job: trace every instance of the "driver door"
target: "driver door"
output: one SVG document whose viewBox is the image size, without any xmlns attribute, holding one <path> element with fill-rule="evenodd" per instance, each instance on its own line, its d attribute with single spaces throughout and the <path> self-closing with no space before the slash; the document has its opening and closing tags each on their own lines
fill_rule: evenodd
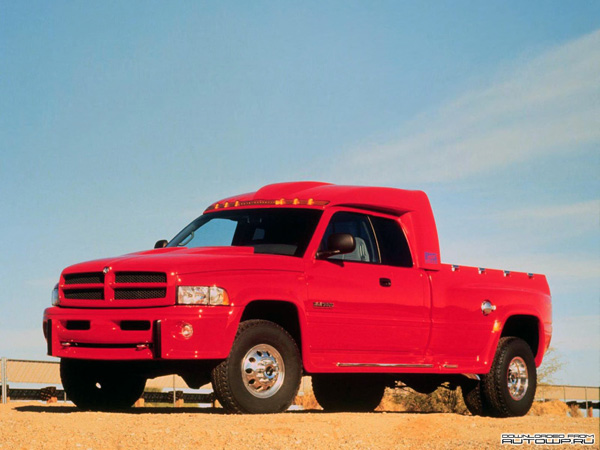
<svg viewBox="0 0 600 450">
<path fill-rule="evenodd" d="M 408 364 L 422 361 L 429 333 L 428 283 L 422 271 L 409 267 L 397 267 L 382 263 L 382 254 L 371 216 L 353 211 L 341 210 L 333 213 L 321 239 L 321 249 L 331 233 L 348 233 L 353 235 L 357 246 L 353 252 L 324 259 L 312 258 L 307 271 L 308 295 L 305 307 L 310 339 L 310 348 L 316 362 L 326 366 L 350 364 Z M 405 240 L 399 224 L 392 219 L 377 218 L 378 223 L 382 220 L 393 221 Z"/>
</svg>

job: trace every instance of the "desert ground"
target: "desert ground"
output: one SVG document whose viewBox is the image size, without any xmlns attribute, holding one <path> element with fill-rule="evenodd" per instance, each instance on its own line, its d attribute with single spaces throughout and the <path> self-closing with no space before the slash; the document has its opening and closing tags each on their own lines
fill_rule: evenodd
<svg viewBox="0 0 600 450">
<path fill-rule="evenodd" d="M 82 411 L 67 403 L 47 404 L 40 402 L 11 402 L 0 406 L 0 449 L 184 449 L 234 449 L 238 448 L 289 449 L 452 449 L 519 448 L 500 444 L 501 433 L 580 433 L 595 434 L 596 442 L 593 446 L 570 445 L 546 447 L 551 448 L 598 448 L 599 418 L 569 417 L 559 407 L 556 412 L 538 416 L 530 415 L 519 418 L 495 419 L 448 413 L 412 413 L 400 411 L 379 411 L 371 413 L 327 413 L 315 409 L 271 415 L 226 415 L 221 408 L 196 408 L 146 407 L 130 409 L 125 412 L 96 412 Z M 527 448 L 545 448 L 527 444 Z"/>
</svg>

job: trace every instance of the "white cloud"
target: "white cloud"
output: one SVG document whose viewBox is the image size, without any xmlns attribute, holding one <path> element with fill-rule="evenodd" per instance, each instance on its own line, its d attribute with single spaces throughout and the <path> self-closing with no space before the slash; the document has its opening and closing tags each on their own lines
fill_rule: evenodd
<svg viewBox="0 0 600 450">
<path fill-rule="evenodd" d="M 583 280 L 596 281 L 600 276 L 600 259 L 596 251 L 597 247 L 600 215 L 600 200 L 595 200 L 570 203 L 559 203 L 537 207 L 517 208 L 498 212 L 482 213 L 475 216 L 466 218 L 465 222 L 477 223 L 482 230 L 490 230 L 491 234 L 483 232 L 474 236 L 464 234 L 460 237 L 441 235 L 441 243 L 443 260 L 471 265 L 475 263 L 487 267 L 544 273 L 553 281 L 568 282 L 578 282 Z M 568 240 L 575 237 L 576 245 Z M 585 246 L 580 242 L 586 242 Z"/>
<path fill-rule="evenodd" d="M 575 221 L 590 219 L 594 226 L 598 227 L 598 219 L 600 219 L 600 199 L 566 204 L 559 204 L 542 207 L 532 208 L 524 208 L 504 211 L 497 214 L 497 217 L 508 220 L 546 220 L 564 218 L 571 218 Z"/>
<path fill-rule="evenodd" d="M 595 238 L 600 230 L 600 200 L 590 200 L 566 204 L 560 203 L 537 207 L 520 208 L 493 213 L 485 218 L 496 226 L 500 242 L 510 242 L 513 246 L 545 248 L 553 247 L 564 242 L 573 237 L 586 237 L 588 252 L 593 253 Z"/>
<path fill-rule="evenodd" d="M 545 252 L 535 249 L 525 251 L 521 249 L 518 242 L 502 245 L 503 239 L 492 240 L 483 238 L 473 238 L 468 241 L 456 240 L 446 244 L 442 243 L 442 258 L 443 262 L 515 271 L 540 273 L 546 275 L 551 285 L 555 282 L 568 283 L 578 283 L 584 281 L 597 282 L 591 285 L 597 287 L 600 274 L 600 260 L 597 256 L 584 253 L 578 250 L 567 249 L 563 251 Z"/>
<path fill-rule="evenodd" d="M 380 183 L 398 181 L 418 183 L 455 180 L 515 163 L 551 154 L 564 154 L 588 144 L 600 142 L 600 30 L 553 49 L 529 61 L 523 62 L 509 73 L 501 76 L 487 88 L 472 91 L 430 113 L 421 115 L 403 126 L 398 141 L 380 145 L 368 145 L 351 152 L 340 170 L 347 176 L 350 172 L 356 181 L 368 183 L 375 179 Z"/>
</svg>

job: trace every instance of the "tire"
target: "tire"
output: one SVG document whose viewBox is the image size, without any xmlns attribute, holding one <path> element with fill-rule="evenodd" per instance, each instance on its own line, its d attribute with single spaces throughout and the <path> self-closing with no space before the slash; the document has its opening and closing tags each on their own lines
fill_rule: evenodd
<svg viewBox="0 0 600 450">
<path fill-rule="evenodd" d="M 469 380 L 471 381 L 461 385 L 461 390 L 464 402 L 469 412 L 474 416 L 493 416 L 493 411 L 488 400 L 483 391 L 483 381 Z"/>
<path fill-rule="evenodd" d="M 248 320 L 240 324 L 229 357 L 212 370 L 211 379 L 215 395 L 224 408 L 231 413 L 265 414 L 282 412 L 288 409 L 297 394 L 301 382 L 302 364 L 300 354 L 296 343 L 286 330 L 275 323 L 263 320 Z"/>
<path fill-rule="evenodd" d="M 537 385 L 536 367 L 533 354 L 528 344 L 520 338 L 512 337 L 505 337 L 500 339 L 490 371 L 483 379 L 483 387 L 484 395 L 489 401 L 492 413 L 495 417 L 504 417 L 523 416 L 528 412 L 533 402 Z"/>
<path fill-rule="evenodd" d="M 146 379 L 141 377 L 128 374 L 124 365 L 117 366 L 111 365 L 107 367 L 105 363 L 93 361 L 69 359 L 62 358 L 60 364 L 60 372 L 62 383 L 68 398 L 78 407 L 82 409 L 95 410 L 125 409 L 130 407 L 143 395 Z"/>
<path fill-rule="evenodd" d="M 325 411 L 336 412 L 366 412 L 373 411 L 380 403 L 386 386 L 385 382 L 373 376 L 358 374 L 317 374 L 312 376 L 312 384 L 315 397 L 318 402 Z"/>
</svg>

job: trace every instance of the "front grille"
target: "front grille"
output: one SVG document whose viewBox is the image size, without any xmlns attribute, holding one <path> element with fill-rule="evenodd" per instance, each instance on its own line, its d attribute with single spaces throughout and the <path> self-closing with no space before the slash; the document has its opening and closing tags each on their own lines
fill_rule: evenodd
<svg viewBox="0 0 600 450">
<path fill-rule="evenodd" d="M 104 284 L 104 273 L 100 272 L 95 272 L 93 273 L 84 273 L 66 274 L 64 275 L 65 285 L 82 284 Z"/>
<path fill-rule="evenodd" d="M 167 298 L 167 274 L 163 272 L 139 271 L 122 271 L 112 273 L 110 271 L 106 274 L 99 272 L 91 272 L 63 274 L 64 283 L 61 288 L 64 300 L 81 300 L 85 301 L 100 300 L 116 301 L 125 300 L 157 300 Z M 133 306 L 131 303 L 126 304 L 122 302 L 120 306 Z M 117 302 L 113 306 L 119 306 Z"/>
<path fill-rule="evenodd" d="M 135 288 L 131 289 L 127 288 L 117 288 L 114 293 L 115 293 L 114 300 L 140 300 L 145 299 L 164 298 L 166 295 L 166 288 Z"/>
<path fill-rule="evenodd" d="M 153 272 L 117 272 L 115 275 L 115 279 L 116 283 L 167 283 L 167 278 L 165 273 Z"/>
<path fill-rule="evenodd" d="M 70 290 L 65 290 L 64 295 L 65 299 L 82 300 L 104 300 L 104 289 L 72 289 Z"/>
</svg>

